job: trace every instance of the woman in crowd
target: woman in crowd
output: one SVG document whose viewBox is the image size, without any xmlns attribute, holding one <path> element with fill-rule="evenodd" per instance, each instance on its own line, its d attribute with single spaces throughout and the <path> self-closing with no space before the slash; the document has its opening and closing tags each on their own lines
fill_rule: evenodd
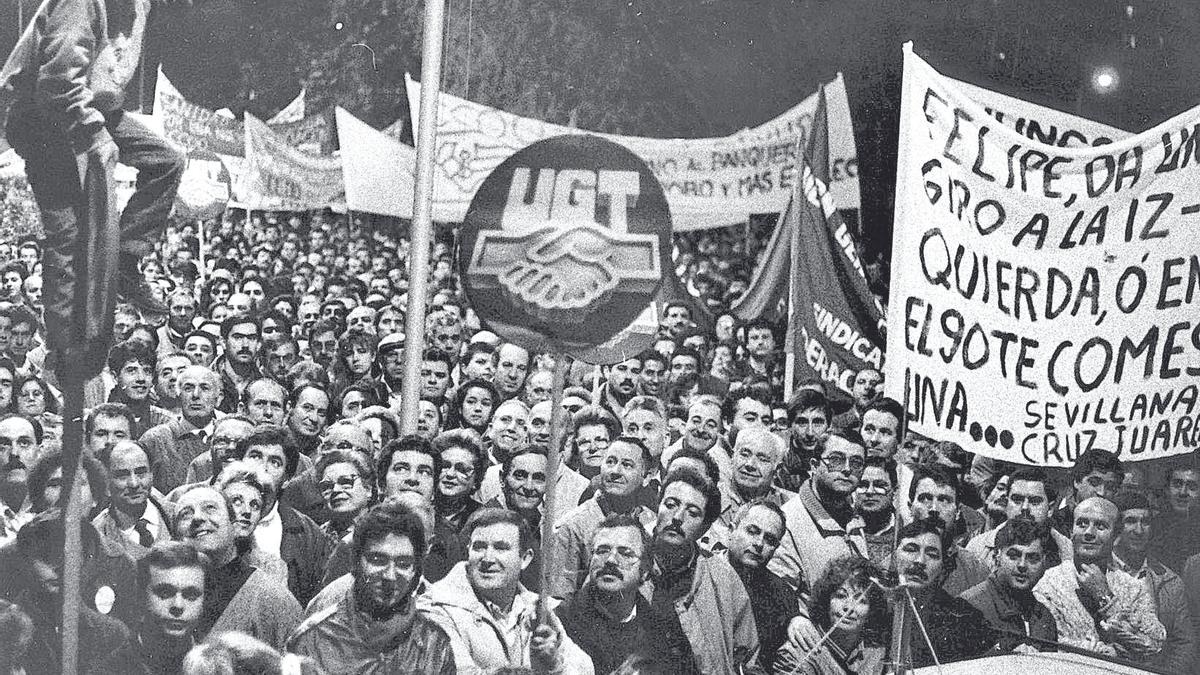
<svg viewBox="0 0 1200 675">
<path fill-rule="evenodd" d="M 42 424 L 44 435 L 43 443 L 50 442 L 56 445 L 62 437 L 62 419 L 59 413 L 60 403 L 57 395 L 41 376 L 29 375 L 17 379 L 13 387 L 14 406 L 16 412 L 30 418 L 35 418 Z"/>
<path fill-rule="evenodd" d="M 234 461 L 224 467 L 217 478 L 216 487 L 228 500 L 234 515 L 233 526 L 239 552 L 247 564 L 262 569 L 286 585 L 288 578 L 288 567 L 279 556 L 266 552 L 257 546 L 254 535 L 255 530 L 264 515 L 263 508 L 267 502 L 268 491 L 271 479 L 260 466 L 244 461 Z"/>
<path fill-rule="evenodd" d="M 799 675 L 875 675 L 882 673 L 886 651 L 886 634 L 891 622 L 887 601 L 881 588 L 871 581 L 879 575 L 879 569 L 868 560 L 849 556 L 834 562 L 813 586 L 810 600 L 808 617 L 798 617 L 795 621 L 810 622 L 823 639 L 814 650 L 804 654 L 788 643 L 781 648 L 775 662 L 774 672 L 778 674 Z"/>
<path fill-rule="evenodd" d="M 468 519 L 483 505 L 472 497 L 478 490 L 483 480 L 486 467 L 486 458 L 478 436 L 472 430 L 458 429 L 439 434 L 432 443 L 440 458 L 442 467 L 436 487 L 434 500 L 438 516 L 445 520 L 456 532 L 460 532 Z"/>
<path fill-rule="evenodd" d="M 446 428 L 453 429 L 458 428 L 469 429 L 483 436 L 486 432 L 496 406 L 500 399 L 498 392 L 492 383 L 481 379 L 472 379 L 464 383 L 459 389 L 454 398 L 448 415 L 449 419 Z"/>
<path fill-rule="evenodd" d="M 350 386 L 370 379 L 372 366 L 375 360 L 378 343 L 378 338 L 371 334 L 360 332 L 344 334 L 339 341 L 336 357 L 330 374 L 333 391 L 340 392 Z"/>
<path fill-rule="evenodd" d="M 205 314 L 211 316 L 211 311 L 214 306 L 219 304 L 222 305 L 226 303 L 235 290 L 232 281 L 222 276 L 213 276 L 205 284 L 202 290 L 201 295 L 200 304 Z"/>
<path fill-rule="evenodd" d="M 336 449 L 323 454 L 317 461 L 314 472 L 318 488 L 331 515 L 329 520 L 320 527 L 335 543 L 351 533 L 355 517 L 376 501 L 377 489 L 376 475 L 369 459 L 357 451 Z"/>
</svg>

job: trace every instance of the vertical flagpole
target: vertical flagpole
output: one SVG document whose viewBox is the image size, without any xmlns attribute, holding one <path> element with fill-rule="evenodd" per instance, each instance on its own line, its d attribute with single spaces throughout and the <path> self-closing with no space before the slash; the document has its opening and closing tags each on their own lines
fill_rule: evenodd
<svg viewBox="0 0 1200 675">
<path fill-rule="evenodd" d="M 409 284 L 406 321 L 406 339 L 404 355 L 404 377 L 402 389 L 401 416 L 402 434 L 415 433 L 417 427 L 421 356 L 424 344 L 424 327 L 432 221 L 432 206 L 438 97 L 441 77 L 441 62 L 444 20 L 444 0 L 425 0 L 421 91 L 417 141 L 417 165 L 409 259 Z"/>
<path fill-rule="evenodd" d="M 64 474 L 68 487 L 63 514 L 64 538 L 64 557 L 62 587 L 62 647 L 61 672 L 65 675 L 75 675 L 78 671 L 79 637 L 79 618 L 81 603 L 81 580 L 82 558 L 81 523 L 83 516 L 82 492 L 81 487 L 84 473 L 81 469 L 82 427 L 82 407 L 84 380 L 72 374 L 62 382 L 64 398 L 63 423 L 63 446 L 70 449 L 63 457 L 72 457 L 72 464 L 64 467 Z"/>
<path fill-rule="evenodd" d="M 793 231 L 789 233 L 789 260 L 787 318 L 785 337 L 785 363 L 784 402 L 790 401 L 795 388 L 796 353 L 800 346 L 795 344 L 796 338 L 792 328 L 795 320 L 796 290 L 794 279 L 798 273 L 797 264 L 799 253 L 799 218 L 788 218 L 794 211 L 800 192 L 807 160 L 803 152 L 807 134 L 802 134 L 796 138 L 795 154 L 797 165 L 796 179 L 789 202 L 782 221 L 789 224 Z M 787 338 L 790 334 L 793 338 L 792 343 L 788 345 Z"/>
<path fill-rule="evenodd" d="M 567 354 L 560 352 L 556 356 L 553 374 L 551 399 L 552 405 L 550 444 L 548 451 L 547 474 L 547 488 L 544 500 L 545 511 L 542 517 L 541 557 L 542 561 L 542 579 L 539 603 L 543 623 L 549 623 L 547 614 L 550 610 L 548 605 L 550 582 L 558 564 L 553 555 L 553 536 L 555 516 L 557 508 L 557 481 L 561 463 L 561 451 L 565 434 L 566 415 L 562 403 L 567 369 L 569 368 Z"/>
</svg>

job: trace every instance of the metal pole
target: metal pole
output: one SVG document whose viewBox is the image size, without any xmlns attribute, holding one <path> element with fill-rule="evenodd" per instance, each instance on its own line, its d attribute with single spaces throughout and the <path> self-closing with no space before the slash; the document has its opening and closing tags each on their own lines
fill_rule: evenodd
<svg viewBox="0 0 1200 675">
<path fill-rule="evenodd" d="M 437 114 L 444 21 L 444 0 L 425 0 L 421 91 L 417 143 L 417 165 L 413 217 L 410 230 L 409 274 L 404 361 L 405 369 L 402 387 L 401 424 L 402 434 L 416 433 L 419 406 L 421 355 L 424 345 L 425 300 L 428 279 L 429 253 L 432 230 L 432 207 Z"/>
<path fill-rule="evenodd" d="M 546 615 L 550 610 L 548 605 L 550 582 L 557 569 L 557 564 L 553 558 L 553 536 L 556 505 L 557 481 L 561 463 L 561 450 L 565 433 L 566 415 L 562 403 L 568 365 L 566 353 L 558 353 L 556 357 L 552 383 L 552 397 L 551 436 L 547 465 L 547 488 L 544 500 L 545 511 L 541 521 L 542 537 L 541 545 L 542 567 L 542 582 L 539 597 L 539 605 L 543 614 L 542 622 L 549 623 Z"/>
</svg>

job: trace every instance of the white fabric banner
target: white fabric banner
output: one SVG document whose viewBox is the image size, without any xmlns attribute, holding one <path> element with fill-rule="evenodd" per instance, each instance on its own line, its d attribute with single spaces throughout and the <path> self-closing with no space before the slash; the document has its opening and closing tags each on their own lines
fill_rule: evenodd
<svg viewBox="0 0 1200 675">
<path fill-rule="evenodd" d="M 412 218 L 415 181 L 415 150 L 356 118 L 340 107 L 335 110 L 347 204 L 349 209 L 404 218 Z"/>
<path fill-rule="evenodd" d="M 343 200 L 344 191 L 340 158 L 311 155 L 291 146 L 260 120 L 246 112 L 244 120 L 246 165 L 245 193 L 238 196 L 243 206 L 254 209 L 283 210 L 301 210 L 322 208 Z"/>
<path fill-rule="evenodd" d="M 1006 120 L 998 122 L 970 89 L 937 73 L 906 46 L 905 54 L 890 303 L 886 387 L 888 395 L 907 402 L 910 430 L 956 443 L 973 452 L 1022 464 L 1069 466 L 1088 448 L 1104 448 L 1131 462 L 1190 452 L 1200 443 L 1200 203 L 1200 107 L 1135 136 L 1033 104 L 1010 105 L 994 94 L 981 97 L 994 112 L 1008 107 Z"/>
<path fill-rule="evenodd" d="M 786 207 L 797 179 L 797 163 L 816 110 L 818 95 L 814 93 L 792 108 L 766 123 L 722 138 L 668 139 L 595 134 L 624 146 L 644 160 L 659 179 L 667 197 L 675 230 L 703 229 L 743 223 L 754 213 L 779 213 Z M 441 92 L 439 96 L 433 216 L 439 221 L 462 222 L 475 192 L 486 176 L 510 155 L 536 141 L 560 135 L 593 133 L 519 116 Z M 840 208 L 860 208 L 856 153 L 844 81 L 840 75 L 826 86 L 829 113 L 831 193 Z M 420 83 L 406 78 L 413 128 L 419 115 Z"/>
</svg>

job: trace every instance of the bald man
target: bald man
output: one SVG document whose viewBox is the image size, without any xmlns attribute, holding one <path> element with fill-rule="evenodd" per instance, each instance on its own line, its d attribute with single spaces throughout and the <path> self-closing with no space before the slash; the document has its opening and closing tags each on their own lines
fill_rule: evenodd
<svg viewBox="0 0 1200 675">
<path fill-rule="evenodd" d="M 222 386 L 220 376 L 208 367 L 194 365 L 185 368 L 179 378 L 179 387 L 182 418 L 152 427 L 141 436 L 140 442 L 152 456 L 157 457 L 159 463 L 155 473 L 154 487 L 164 494 L 185 483 L 187 467 L 194 458 L 210 451 L 209 440 L 213 436 L 216 410 L 222 399 Z"/>
<path fill-rule="evenodd" d="M 1146 583 L 1121 570 L 1113 563 L 1112 554 L 1120 526 L 1119 511 L 1114 503 L 1103 497 L 1091 497 L 1080 502 L 1074 509 L 1071 537 L 1074 558 L 1048 570 L 1034 590 L 1036 598 L 1051 611 L 1055 619 L 1060 643 L 1109 656 L 1128 656 L 1136 660 L 1151 657 L 1162 649 L 1166 635 L 1164 625 L 1158 620 L 1153 594 Z"/>
</svg>

